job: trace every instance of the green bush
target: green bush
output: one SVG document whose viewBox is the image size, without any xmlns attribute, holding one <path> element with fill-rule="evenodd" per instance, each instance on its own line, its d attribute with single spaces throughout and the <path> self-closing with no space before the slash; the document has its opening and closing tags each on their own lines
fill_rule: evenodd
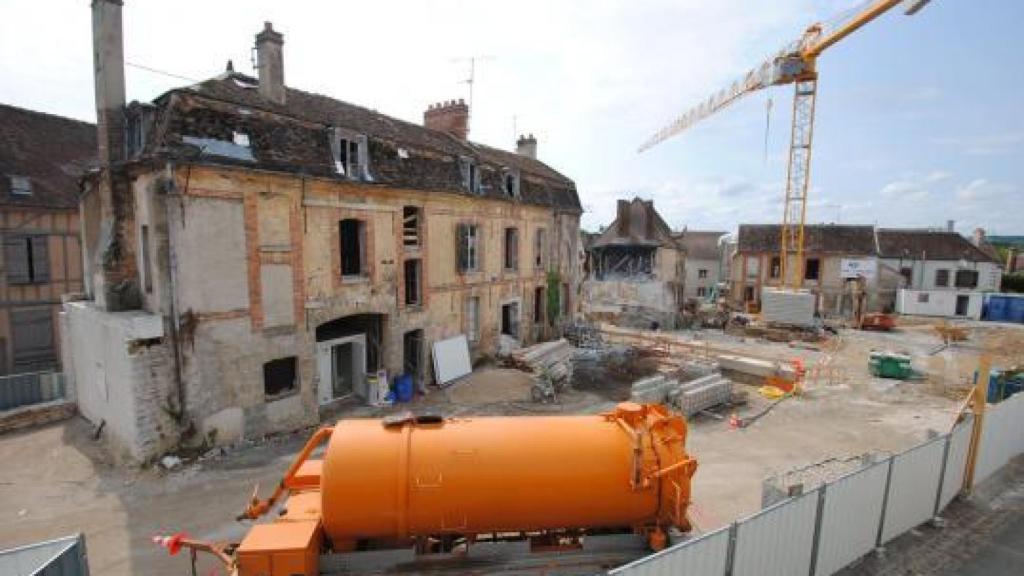
<svg viewBox="0 0 1024 576">
<path fill-rule="evenodd" d="M 1015 273 L 1011 274 L 1002 274 L 1001 291 L 1006 292 L 1024 293 L 1024 273 Z"/>
</svg>

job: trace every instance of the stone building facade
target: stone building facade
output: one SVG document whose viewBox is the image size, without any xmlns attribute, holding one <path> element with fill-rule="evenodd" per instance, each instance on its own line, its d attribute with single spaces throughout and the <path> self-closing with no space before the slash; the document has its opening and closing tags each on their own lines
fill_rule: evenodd
<svg viewBox="0 0 1024 576">
<path fill-rule="evenodd" d="M 432 381 L 431 343 L 465 333 L 475 358 L 494 354 L 502 340 L 526 343 L 551 336 L 558 313 L 570 311 L 579 282 L 576 263 L 581 209 L 574 183 L 536 158 L 536 138 L 522 137 L 514 153 L 467 141 L 468 109 L 460 100 L 430 106 L 422 126 L 284 85 L 283 37 L 268 24 L 257 36 L 259 79 L 231 71 L 196 85 L 170 91 L 148 104 L 97 101 L 98 108 L 122 106 L 127 141 L 86 184 L 82 202 L 88 280 L 86 299 L 66 305 L 65 318 L 72 336 L 67 355 L 73 366 L 83 414 L 107 422 L 112 437 L 133 459 L 147 459 L 184 441 L 220 443 L 317 422 L 321 409 L 345 398 L 375 399 L 377 375 L 408 374 L 423 387 Z M 119 3 L 97 1 L 97 55 L 115 54 L 108 39 L 119 38 Z M 117 57 L 98 63 L 98 86 L 120 71 Z M 85 342 L 91 326 L 113 335 L 104 342 Z M 562 307 L 546 306 L 552 290 Z"/>
</svg>

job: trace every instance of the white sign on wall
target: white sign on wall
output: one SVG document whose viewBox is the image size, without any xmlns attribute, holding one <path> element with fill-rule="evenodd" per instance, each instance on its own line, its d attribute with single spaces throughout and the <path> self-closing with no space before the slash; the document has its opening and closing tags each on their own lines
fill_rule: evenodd
<svg viewBox="0 0 1024 576">
<path fill-rule="evenodd" d="M 869 280 L 875 278 L 877 271 L 877 260 L 873 259 L 841 259 L 841 277 L 845 279 L 862 277 Z"/>
</svg>

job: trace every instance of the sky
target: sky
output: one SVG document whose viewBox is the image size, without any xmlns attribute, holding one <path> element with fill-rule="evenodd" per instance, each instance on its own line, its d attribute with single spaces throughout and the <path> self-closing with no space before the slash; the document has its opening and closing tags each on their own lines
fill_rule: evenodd
<svg viewBox="0 0 1024 576">
<path fill-rule="evenodd" d="M 284 34 L 285 82 L 290 86 L 328 95 L 419 124 L 429 102 L 468 97 L 469 57 L 476 57 L 470 139 L 501 148 L 514 149 L 516 133 L 532 133 L 538 138 L 538 158 L 575 180 L 584 209 L 583 227 L 594 230 L 613 221 L 616 198 L 650 198 L 672 228 L 735 230 L 738 223 L 769 223 L 781 221 L 792 98 L 791 85 L 751 94 L 678 136 L 640 154 L 637 149 L 654 131 L 800 36 L 809 23 L 830 20 L 862 2 L 855 0 L 599 0 L 570 2 L 557 0 L 377 0 L 372 2 L 292 0 L 124 0 L 127 99 L 148 101 L 169 89 L 219 74 L 230 58 L 238 71 L 252 72 L 251 47 L 265 20 Z M 821 58 L 808 221 L 891 226 L 942 226 L 951 219 L 962 234 L 981 226 L 990 234 L 1024 234 L 1024 77 L 1019 60 L 1024 51 L 1024 3 L 1017 0 L 934 0 L 912 18 L 895 9 L 825 52 Z M 0 0 L 0 102 L 94 122 L 89 0 Z"/>
</svg>

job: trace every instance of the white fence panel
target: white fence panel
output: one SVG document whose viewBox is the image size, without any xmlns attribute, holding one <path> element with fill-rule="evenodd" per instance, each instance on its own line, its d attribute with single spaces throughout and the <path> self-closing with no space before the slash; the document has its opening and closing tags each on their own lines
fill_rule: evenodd
<svg viewBox="0 0 1024 576">
<path fill-rule="evenodd" d="M 880 542 L 885 543 L 906 531 L 934 517 L 934 508 L 938 490 L 946 437 L 942 436 L 893 457 L 885 516 Z"/>
<path fill-rule="evenodd" d="M 882 510 L 889 464 L 887 460 L 841 478 L 827 485 L 820 523 L 818 550 L 815 571 L 816 576 L 831 575 L 874 549 L 882 516 Z"/>
<path fill-rule="evenodd" d="M 1019 393 L 987 409 L 984 419 L 983 429 L 975 473 L 975 484 L 982 482 L 1007 463 L 1011 458 L 1024 451 L 1024 426 L 1020 425 L 1024 417 L 1024 393 Z"/>
<path fill-rule="evenodd" d="M 945 509 L 962 488 L 964 479 L 973 423 L 972 415 L 967 415 L 961 423 L 955 426 L 950 435 L 948 452 L 938 505 L 938 511 Z"/>
<path fill-rule="evenodd" d="M 737 523 L 732 576 L 787 576 L 809 574 L 817 513 L 819 490 L 816 489 L 801 496 L 784 501 Z"/>
<path fill-rule="evenodd" d="M 692 540 L 683 542 L 651 555 L 614 569 L 608 572 L 609 575 L 634 576 L 675 576 L 684 574 L 698 576 L 724 576 L 727 565 L 730 538 L 729 527 L 727 527 Z"/>
</svg>

